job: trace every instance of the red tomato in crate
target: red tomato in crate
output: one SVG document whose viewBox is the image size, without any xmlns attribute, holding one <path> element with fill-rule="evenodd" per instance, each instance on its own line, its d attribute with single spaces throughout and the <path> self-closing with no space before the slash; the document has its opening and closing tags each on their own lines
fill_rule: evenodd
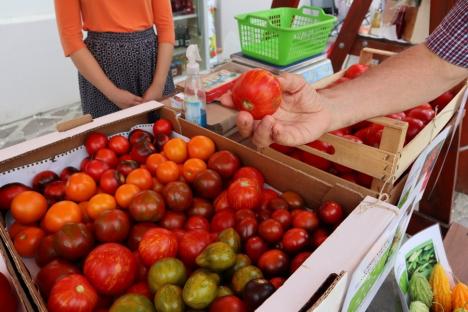
<svg viewBox="0 0 468 312">
<path fill-rule="evenodd" d="M 258 224 L 256 219 L 252 217 L 247 217 L 237 223 L 235 227 L 236 232 L 237 232 L 243 241 L 245 241 L 256 234 L 257 232 Z"/>
<path fill-rule="evenodd" d="M 289 265 L 289 260 L 287 256 L 283 251 L 277 249 L 273 249 L 266 252 L 261 255 L 258 261 L 258 267 L 268 276 L 274 276 L 281 275 L 287 272 Z"/>
<path fill-rule="evenodd" d="M 278 194 L 274 191 L 270 189 L 264 188 L 262 191 L 262 198 L 260 206 L 261 209 L 267 209 L 270 201 L 274 198 L 278 198 Z"/>
<path fill-rule="evenodd" d="M 139 164 L 134 160 L 121 160 L 119 164 L 117 165 L 116 170 L 121 173 L 124 177 L 126 177 L 134 170 L 138 168 L 139 168 Z"/>
<path fill-rule="evenodd" d="M 25 191 L 27 191 L 31 189 L 23 184 L 19 183 L 14 182 L 16 183 L 11 183 L 3 185 L 0 189 L 0 211 L 2 210 L 6 210 L 10 209 L 11 203 L 16 195 L 17 195 Z"/>
<path fill-rule="evenodd" d="M 384 128 L 382 125 L 372 124 L 369 128 L 369 132 L 365 141 L 367 145 L 369 145 L 378 148 L 380 145 L 383 132 Z"/>
<path fill-rule="evenodd" d="M 369 69 L 369 66 L 364 64 L 353 64 L 347 69 L 344 75 L 344 77 L 351 79 L 354 79 L 359 76 L 365 72 Z"/>
<path fill-rule="evenodd" d="M 49 204 L 57 202 L 65 199 L 65 190 L 66 182 L 61 180 L 57 180 L 59 181 L 54 181 L 46 185 L 44 189 L 44 195 L 48 201 Z"/>
<path fill-rule="evenodd" d="M 170 137 L 168 135 L 162 134 L 158 134 L 155 138 L 153 142 L 153 144 L 158 152 L 162 152 L 164 148 L 164 145 L 170 141 Z"/>
<path fill-rule="evenodd" d="M 136 276 L 136 261 L 134 256 L 129 249 L 121 245 L 114 243 L 105 243 L 96 248 L 89 254 L 84 263 L 83 270 L 84 274 L 97 291 L 106 295 L 117 295 L 122 293 L 131 286 Z"/>
<path fill-rule="evenodd" d="M 128 289 L 126 293 L 129 294 L 136 294 L 141 295 L 147 297 L 149 300 L 153 300 L 153 297 L 150 289 L 147 283 L 148 282 L 140 282 L 136 284 L 135 284 Z"/>
<path fill-rule="evenodd" d="M 282 240 L 283 249 L 288 252 L 290 253 L 294 253 L 299 251 L 305 247 L 306 247 L 309 241 L 309 236 L 306 230 L 302 228 L 293 228 L 286 231 L 286 232 L 283 237 Z"/>
<path fill-rule="evenodd" d="M 19 255 L 23 257 L 34 257 L 38 248 L 40 243 L 45 236 L 45 234 L 43 230 L 39 228 L 35 227 L 27 227 L 27 228 L 18 233 L 15 237 L 14 242 L 14 246 Z"/>
<path fill-rule="evenodd" d="M 435 109 L 436 109 L 436 107 L 439 112 L 447 106 L 454 97 L 454 94 L 449 91 L 446 92 L 442 94 L 438 97 L 430 102 L 431 106 Z"/>
<path fill-rule="evenodd" d="M 142 281 L 146 282 L 147 281 L 148 269 L 143 263 L 141 259 L 141 257 L 137 249 L 133 253 L 134 256 L 136 261 L 137 273 L 136 280 L 138 281 Z"/>
<path fill-rule="evenodd" d="M 325 171 L 330 167 L 330 161 L 319 156 L 314 155 L 310 153 L 303 151 L 302 152 L 301 160 L 306 163 L 310 165 Z M 307 144 L 309 146 L 318 150 L 329 154 L 333 154 L 334 153 L 334 149 L 333 148 L 330 144 L 317 140 Z"/>
<path fill-rule="evenodd" d="M 98 300 L 98 295 L 93 287 L 84 276 L 77 274 L 72 274 L 58 281 L 52 288 L 47 307 L 49 311 L 54 312 L 93 312 Z"/>
<path fill-rule="evenodd" d="M 173 129 L 171 122 L 169 120 L 162 118 L 153 123 L 153 133 L 155 137 L 159 134 L 161 134 L 170 135 Z"/>
<path fill-rule="evenodd" d="M 144 141 L 134 144 L 131 149 L 130 154 L 131 158 L 141 164 L 145 164 L 147 157 L 156 152 L 156 148 L 155 147 L 151 142 L 147 142 L 145 139 Z"/>
<path fill-rule="evenodd" d="M 308 231 L 311 231 L 318 227 L 319 223 L 319 220 L 317 216 L 314 212 L 310 211 L 303 210 L 298 212 L 293 216 L 293 220 L 292 225 L 297 228 L 302 228 Z"/>
<path fill-rule="evenodd" d="M 93 155 L 93 159 L 99 160 L 107 164 L 110 168 L 114 168 L 118 163 L 118 159 L 116 154 L 112 149 L 106 148 L 101 148 Z"/>
<path fill-rule="evenodd" d="M 45 298 L 49 297 L 50 292 L 57 281 L 71 274 L 78 274 L 80 271 L 78 267 L 62 260 L 58 259 L 54 260 L 41 268 L 36 277 L 35 281 L 41 293 Z"/>
<path fill-rule="evenodd" d="M 312 233 L 311 239 L 312 247 L 317 248 L 327 239 L 328 235 L 327 231 L 325 229 L 319 228 Z"/>
<path fill-rule="evenodd" d="M 37 191 L 42 193 L 46 185 L 54 181 L 60 180 L 59 179 L 59 177 L 55 172 L 48 170 L 40 172 L 39 173 L 35 175 L 32 181 L 32 186 L 33 190 Z"/>
<path fill-rule="evenodd" d="M 128 236 L 127 246 L 132 250 L 137 250 L 140 242 L 143 237 L 143 236 L 149 229 L 156 228 L 155 224 L 151 222 L 145 222 L 141 223 L 138 223 L 133 226 Z"/>
<path fill-rule="evenodd" d="M 106 135 L 102 133 L 96 132 L 90 132 L 85 140 L 85 147 L 89 155 L 92 155 L 97 151 L 102 148 L 106 147 L 108 143 L 108 139 Z"/>
<path fill-rule="evenodd" d="M 217 212 L 216 212 L 211 221 L 211 225 L 210 226 L 211 232 L 213 232 L 217 233 L 222 231 L 228 228 L 234 227 L 235 225 L 235 215 L 233 211 L 229 209 L 225 209 Z"/>
<path fill-rule="evenodd" d="M 180 212 L 167 211 L 164 215 L 162 219 L 159 224 L 163 227 L 169 230 L 181 229 L 183 228 L 186 221 L 186 217 L 184 213 Z"/>
<path fill-rule="evenodd" d="M 287 230 L 290 226 L 292 222 L 292 218 L 290 212 L 284 209 L 274 211 L 271 215 L 271 218 L 279 222 L 284 230 Z"/>
<path fill-rule="evenodd" d="M 93 235 L 90 229 L 85 225 L 81 223 L 66 223 L 60 230 L 54 234 L 54 247 L 58 255 L 67 260 L 74 261 L 78 260 L 88 255 L 92 248 L 94 243 Z"/>
<path fill-rule="evenodd" d="M 285 281 L 285 279 L 281 277 L 275 277 L 271 279 L 270 278 L 270 282 L 275 288 L 276 289 L 277 289 L 283 285 Z"/>
<path fill-rule="evenodd" d="M 356 174 L 352 171 L 348 173 L 344 173 L 340 174 L 340 177 L 355 184 L 358 184 L 358 180 Z"/>
<path fill-rule="evenodd" d="M 290 267 L 290 272 L 291 274 L 297 270 L 309 257 L 311 254 L 311 252 L 301 252 L 295 256 L 291 262 Z"/>
<path fill-rule="evenodd" d="M 223 190 L 222 180 L 220 175 L 215 170 L 207 169 L 197 174 L 192 184 L 195 191 L 198 195 L 204 198 L 211 199 L 216 198 Z"/>
<path fill-rule="evenodd" d="M 191 216 L 197 215 L 202 216 L 208 219 L 210 219 L 214 213 L 214 206 L 208 201 L 204 199 L 200 198 L 194 198 L 192 204 L 191 208 L 188 211 L 188 215 Z"/>
<path fill-rule="evenodd" d="M 40 242 L 36 251 L 35 257 L 35 261 L 38 266 L 42 267 L 46 265 L 52 261 L 58 258 L 59 256 L 55 249 L 54 244 L 54 236 L 52 235 L 48 235 L 43 238 Z"/>
<path fill-rule="evenodd" d="M 101 175 L 99 185 L 100 189 L 104 192 L 113 195 L 119 186 L 125 183 L 125 178 L 123 174 L 116 170 L 112 169 L 108 169 Z"/>
<path fill-rule="evenodd" d="M 349 135 L 350 133 L 350 129 L 349 127 L 345 127 L 345 128 L 338 129 L 330 132 L 328 133 L 339 136 Z"/>
<path fill-rule="evenodd" d="M 428 124 L 435 116 L 436 115 L 434 110 L 431 108 L 432 109 L 418 108 L 414 108 L 416 109 L 412 109 L 408 114 L 408 117 L 410 117 L 421 120 L 424 124 Z"/>
<path fill-rule="evenodd" d="M 404 112 L 398 112 L 400 113 L 395 113 L 387 115 L 386 117 L 398 120 L 404 120 L 405 116 L 406 118 L 406 113 Z"/>
<path fill-rule="evenodd" d="M 210 224 L 207 219 L 201 216 L 190 216 L 185 225 L 185 229 L 188 231 L 193 230 L 204 230 L 209 231 L 210 227 Z"/>
<path fill-rule="evenodd" d="M 176 236 L 170 231 L 166 229 L 160 228 L 154 228 L 147 231 L 140 242 L 138 249 L 139 253 L 144 264 L 149 267 L 150 266 L 160 259 L 168 257 L 175 257 L 177 253 L 178 247 L 178 242 Z"/>
<path fill-rule="evenodd" d="M 129 134 L 128 138 L 131 146 L 132 146 L 138 143 L 145 141 L 149 143 L 153 142 L 154 137 L 153 136 L 152 134 L 148 132 L 141 129 L 133 129 Z"/>
<path fill-rule="evenodd" d="M 408 128 L 405 141 L 405 144 L 409 143 L 424 127 L 424 122 L 418 119 L 410 117 L 405 117 L 404 121 L 408 122 Z"/>
<path fill-rule="evenodd" d="M 235 222 L 238 223 L 247 218 L 256 218 L 256 216 L 255 212 L 249 209 L 241 209 L 236 211 L 235 212 Z"/>
<path fill-rule="evenodd" d="M 130 229 L 130 223 L 129 218 L 127 214 L 121 210 L 117 209 L 102 212 L 94 222 L 94 229 L 96 237 L 99 241 L 104 242 L 121 242 L 127 239 Z"/>
<path fill-rule="evenodd" d="M 224 179 L 228 179 L 232 177 L 238 170 L 240 166 L 240 161 L 238 157 L 231 152 L 226 150 L 222 150 L 217 152 L 210 156 L 207 164 L 208 168 L 213 170 L 217 172 Z"/>
<path fill-rule="evenodd" d="M 191 189 L 185 182 L 174 181 L 167 184 L 164 188 L 162 193 L 164 197 L 165 201 L 169 208 L 175 211 L 179 211 L 181 212 L 187 210 L 191 207 L 193 201 L 193 197 Z"/>
<path fill-rule="evenodd" d="M 343 137 L 356 143 L 358 143 L 362 144 L 363 142 L 360 138 L 354 135 L 348 134 L 346 135 L 343 136 Z"/>
<path fill-rule="evenodd" d="M 234 181 L 229 187 L 227 192 L 227 196 L 228 202 L 230 207 L 235 210 L 242 209 L 255 209 L 260 206 L 262 193 L 257 181 L 247 178 L 241 178 Z"/>
<path fill-rule="evenodd" d="M 179 245 L 178 252 L 179 257 L 184 263 L 188 268 L 194 267 L 196 258 L 212 241 L 210 233 L 204 230 L 192 230 L 194 231 L 189 231 L 184 234 L 179 241 Z"/>
<path fill-rule="evenodd" d="M 333 225 L 337 225 L 338 224 L 343 220 L 344 216 L 343 210 L 341 206 L 341 205 L 336 202 L 332 201 L 326 201 L 320 206 L 318 210 L 318 214 L 321 220 L 322 221 L 327 224 Z"/>
<path fill-rule="evenodd" d="M 127 138 L 121 135 L 116 135 L 111 138 L 110 139 L 108 143 L 108 147 L 118 155 L 122 155 L 127 154 L 130 148 L 130 143 Z"/>
<path fill-rule="evenodd" d="M 268 249 L 268 245 L 263 239 L 258 236 L 255 236 L 248 239 L 245 245 L 245 251 L 248 256 L 252 261 L 254 263 L 256 263 L 262 254 L 264 254 Z"/>
<path fill-rule="evenodd" d="M 271 148 L 281 153 L 285 154 L 289 154 L 294 151 L 294 148 L 289 146 L 286 146 L 275 143 L 274 143 L 270 145 L 270 149 Z"/>
<path fill-rule="evenodd" d="M 371 187 L 372 182 L 373 178 L 372 177 L 368 175 L 363 173 L 357 172 L 356 175 L 357 184 L 358 184 L 364 187 L 369 188 Z"/>
<path fill-rule="evenodd" d="M 11 286 L 9 281 L 7 277 L 1 272 L 0 273 L 0 301 L 2 305 L 2 311 L 7 312 L 16 312 L 18 304 L 15 292 Z"/>
<path fill-rule="evenodd" d="M 209 312 L 247 312 L 247 309 L 244 302 L 240 299 L 237 297 L 233 295 L 229 295 L 225 296 L 219 297 L 214 300 L 210 306 Z"/>
<path fill-rule="evenodd" d="M 261 222 L 258 228 L 258 232 L 260 237 L 261 237 L 266 241 L 270 243 L 274 243 L 280 241 L 283 235 L 283 229 L 281 223 L 276 220 L 272 219 L 268 219 L 262 222 Z"/>
<path fill-rule="evenodd" d="M 253 167 L 245 166 L 246 167 L 241 167 L 236 173 L 233 178 L 234 181 L 239 179 L 242 178 L 249 178 L 256 181 L 257 182 L 259 186 L 263 188 L 265 181 L 263 174 L 257 169 Z"/>
<path fill-rule="evenodd" d="M 361 140 L 364 144 L 368 144 L 368 142 L 367 142 L 369 134 L 371 130 L 371 128 L 369 125 L 368 127 L 362 128 L 355 132 L 354 135 L 356 137 Z"/>
<path fill-rule="evenodd" d="M 238 110 L 247 111 L 257 120 L 262 119 L 264 116 L 273 114 L 278 108 L 281 103 L 282 97 L 281 87 L 276 77 L 268 71 L 261 69 L 253 69 L 244 73 L 237 79 L 232 88 L 232 97 L 234 105 Z"/>
<path fill-rule="evenodd" d="M 150 190 L 144 190 L 135 195 L 131 201 L 128 209 L 130 214 L 135 221 L 142 222 L 156 222 L 160 220 L 163 216 L 166 210 L 164 200 L 162 196 L 158 193 L 154 191 Z"/>
<path fill-rule="evenodd" d="M 214 201 L 214 210 L 217 212 L 221 210 L 227 209 L 231 209 L 230 208 L 227 197 L 227 191 L 223 191 L 220 195 L 218 195 Z"/>
<path fill-rule="evenodd" d="M 94 160 L 89 160 L 86 164 L 84 170 L 84 172 L 90 176 L 97 182 L 99 181 L 104 172 L 108 170 L 110 168 L 108 164 L 99 160 L 93 159 Z"/>
</svg>

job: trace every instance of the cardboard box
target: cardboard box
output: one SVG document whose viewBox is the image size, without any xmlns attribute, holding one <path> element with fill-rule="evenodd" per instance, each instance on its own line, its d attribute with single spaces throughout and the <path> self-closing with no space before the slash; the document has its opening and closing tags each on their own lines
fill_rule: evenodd
<svg viewBox="0 0 468 312">
<path fill-rule="evenodd" d="M 255 166 L 264 173 L 267 183 L 281 191 L 294 190 L 303 196 L 311 208 L 315 208 L 324 200 L 333 199 L 341 203 L 350 214 L 344 221 L 291 278 L 261 307 L 258 311 L 274 311 L 270 308 L 278 305 L 274 302 L 280 302 L 282 311 L 291 311 L 298 307 L 309 306 L 315 311 L 331 311 L 340 306 L 346 291 L 347 278 L 359 262 L 399 213 L 397 208 L 388 204 L 378 204 L 374 198 L 367 198 L 358 208 L 354 209 L 361 201 L 362 197 L 346 188 L 324 182 L 251 149 L 181 119 L 177 119 L 175 112 L 155 102 L 150 102 L 91 121 L 92 122 L 61 133 L 53 133 L 3 150 L 0 156 L 0 184 L 16 181 L 21 175 L 21 168 L 40 161 L 40 171 L 55 163 L 78 166 L 80 158 L 69 159 L 66 152 L 75 149 L 83 149 L 82 144 L 89 131 L 100 131 L 109 135 L 115 133 L 128 131 L 132 126 L 148 123 L 148 113 L 157 114 L 172 121 L 176 132 L 189 138 L 198 135 L 205 135 L 213 139 L 218 149 L 227 149 L 237 154 L 245 165 Z M 17 253 L 3 223 L 0 233 L 35 304 L 42 311 L 46 311 L 45 304 L 33 281 L 34 272 L 30 272 L 25 262 Z M 32 176 L 23 176 L 21 182 L 26 182 Z M 333 283 L 321 285 L 331 277 Z"/>
</svg>

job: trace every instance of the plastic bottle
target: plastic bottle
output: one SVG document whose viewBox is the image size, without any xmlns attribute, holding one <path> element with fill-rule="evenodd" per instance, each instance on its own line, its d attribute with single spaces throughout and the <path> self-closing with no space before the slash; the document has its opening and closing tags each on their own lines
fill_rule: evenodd
<svg viewBox="0 0 468 312">
<path fill-rule="evenodd" d="M 187 78 L 185 82 L 184 101 L 184 113 L 185 119 L 193 123 L 195 123 L 205 128 L 207 123 L 206 118 L 206 96 L 200 76 L 199 69 L 199 65 L 197 62 L 201 61 L 197 44 L 192 44 L 187 49 L 186 55 L 188 60 L 187 69 Z"/>
</svg>

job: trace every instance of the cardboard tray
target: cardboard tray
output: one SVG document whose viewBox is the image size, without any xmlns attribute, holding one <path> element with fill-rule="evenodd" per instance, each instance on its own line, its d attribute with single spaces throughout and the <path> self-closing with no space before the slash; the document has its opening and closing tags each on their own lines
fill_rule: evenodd
<svg viewBox="0 0 468 312">
<path fill-rule="evenodd" d="M 315 208 L 324 200 L 333 199 L 341 203 L 349 215 L 343 222 L 311 256 L 301 268 L 289 278 L 283 285 L 258 311 L 271 311 L 272 304 L 282 311 L 291 311 L 300 309 L 307 305 L 313 310 L 331 311 L 330 308 L 340 306 L 346 291 L 346 274 L 350 274 L 386 228 L 398 216 L 398 210 L 393 206 L 386 204 L 388 208 L 382 209 L 382 205 L 372 206 L 376 199 L 368 198 L 361 208 L 354 209 L 362 201 L 362 196 L 338 185 L 333 185 L 310 176 L 300 170 L 290 167 L 256 151 L 178 118 L 175 112 L 156 102 L 148 102 L 95 120 L 67 131 L 53 133 L 3 150 L 0 156 L 0 185 L 13 180 L 15 174 L 21 167 L 40 161 L 55 160 L 56 156 L 82 145 L 88 132 L 97 130 L 109 135 L 114 133 L 127 131 L 133 126 L 154 121 L 155 114 L 172 121 L 176 132 L 187 137 L 198 135 L 206 135 L 214 141 L 218 149 L 227 149 L 237 154 L 245 165 L 255 166 L 264 173 L 267 182 L 280 191 L 292 190 L 302 195 L 310 208 Z M 46 311 L 46 306 L 22 258 L 18 255 L 6 230 L 4 220 L 0 220 L 0 235 L 6 246 L 21 277 L 24 282 L 35 305 L 40 311 Z M 323 289 L 322 284 L 333 274 L 341 277 Z M 284 301 L 284 296 L 290 297 Z"/>
</svg>

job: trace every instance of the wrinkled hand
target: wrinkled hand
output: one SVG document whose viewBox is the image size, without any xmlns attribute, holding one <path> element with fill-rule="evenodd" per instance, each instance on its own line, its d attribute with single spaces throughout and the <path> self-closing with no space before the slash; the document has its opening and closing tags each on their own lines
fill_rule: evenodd
<svg viewBox="0 0 468 312">
<path fill-rule="evenodd" d="M 160 88 L 152 86 L 150 86 L 145 92 L 143 96 L 143 102 L 145 102 L 153 100 L 158 100 L 162 98 L 163 94 L 163 90 Z"/>
<path fill-rule="evenodd" d="M 275 143 L 290 146 L 295 146 L 305 144 L 315 140 L 328 130 L 331 120 L 331 112 L 322 104 L 316 91 L 300 76 L 286 73 L 282 75 L 278 78 L 283 92 L 281 105 L 273 115 L 264 117 L 261 121 L 255 121 L 250 113 L 243 111 L 240 112 L 237 118 L 237 126 L 241 134 L 245 137 L 252 136 L 253 143 L 259 147 L 265 147 Z M 233 107 L 232 98 L 230 94 L 226 94 L 220 100 L 222 104 L 229 107 Z"/>
<path fill-rule="evenodd" d="M 130 92 L 126 90 L 117 88 L 116 90 L 112 91 L 112 93 L 108 96 L 109 100 L 119 107 L 119 108 L 123 109 L 136 105 L 143 103 L 143 98 L 133 94 Z"/>
</svg>

